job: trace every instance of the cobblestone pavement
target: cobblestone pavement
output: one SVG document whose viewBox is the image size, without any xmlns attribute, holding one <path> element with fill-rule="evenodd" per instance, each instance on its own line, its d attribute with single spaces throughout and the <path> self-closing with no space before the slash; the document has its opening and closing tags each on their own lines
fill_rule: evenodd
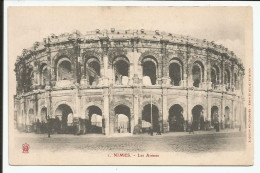
<svg viewBox="0 0 260 173">
<path fill-rule="evenodd" d="M 86 151 L 133 151 L 137 152 L 148 151 L 185 152 L 192 153 L 205 152 L 228 151 L 240 151 L 245 149 L 245 133 L 240 132 L 236 129 L 230 129 L 228 130 L 223 130 L 218 133 L 212 130 L 210 131 L 198 131 L 194 134 L 190 134 L 186 132 L 177 132 L 167 133 L 160 135 L 149 136 L 148 134 L 134 135 L 120 135 L 107 137 L 107 136 L 95 134 L 89 134 L 77 136 L 73 135 L 66 134 L 55 134 L 51 135 L 51 139 L 47 137 L 47 134 L 43 134 L 23 133 L 17 132 L 15 140 L 15 145 L 19 147 L 26 142 L 35 150 L 65 151 L 71 150 Z"/>
</svg>

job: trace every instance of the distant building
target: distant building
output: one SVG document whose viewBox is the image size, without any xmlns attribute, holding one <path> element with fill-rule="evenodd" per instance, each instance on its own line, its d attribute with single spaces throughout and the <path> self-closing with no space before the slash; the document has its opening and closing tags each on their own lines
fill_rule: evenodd
<svg viewBox="0 0 260 173">
<path fill-rule="evenodd" d="M 62 133 L 72 133 L 78 130 L 82 133 L 102 133 L 106 135 L 116 133 L 140 133 L 145 132 L 151 127 L 156 131 L 159 127 L 162 132 L 187 130 L 192 119 L 195 124 L 195 130 L 203 130 L 214 127 L 214 119 L 219 122 L 222 128 L 242 127 L 245 122 L 243 96 L 243 85 L 244 69 L 242 63 L 233 52 L 222 46 L 208 41 L 189 37 L 156 31 L 136 30 L 118 30 L 112 29 L 103 31 L 97 30 L 82 34 L 76 31 L 71 34 L 67 33 L 57 36 L 53 34 L 41 42 L 36 42 L 31 49 L 24 49 L 22 55 L 18 57 L 15 66 L 17 85 L 17 93 L 14 97 L 16 127 L 20 130 L 30 132 L 35 131 L 35 124 L 41 124 L 42 133 L 48 128 L 47 121 L 52 125 L 48 126 L 53 132 Z"/>
</svg>

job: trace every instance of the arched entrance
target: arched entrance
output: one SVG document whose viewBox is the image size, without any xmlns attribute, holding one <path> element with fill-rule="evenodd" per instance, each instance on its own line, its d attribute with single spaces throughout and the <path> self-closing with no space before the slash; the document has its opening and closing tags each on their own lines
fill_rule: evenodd
<svg viewBox="0 0 260 173">
<path fill-rule="evenodd" d="M 195 130 L 203 130 L 204 128 L 204 122 L 203 107 L 201 105 L 197 105 L 193 107 L 192 111 L 192 115 L 194 126 L 193 125 L 194 129 Z"/>
<path fill-rule="evenodd" d="M 169 76 L 171 80 L 171 85 L 175 86 L 179 86 L 181 85 L 182 75 L 182 64 L 178 61 L 177 60 L 173 60 L 169 67 Z"/>
<path fill-rule="evenodd" d="M 41 110 L 41 122 L 46 123 L 47 123 L 47 108 L 45 107 L 44 106 Z"/>
<path fill-rule="evenodd" d="M 218 108 L 217 106 L 212 106 L 211 111 L 211 125 L 214 126 L 214 123 L 217 121 L 219 121 Z"/>
<path fill-rule="evenodd" d="M 96 106 L 91 106 L 89 107 L 88 107 L 85 114 L 86 116 L 86 132 L 89 133 L 96 133 L 101 134 L 102 132 L 102 125 L 103 127 L 102 118 L 102 112 L 100 108 Z"/>
<path fill-rule="evenodd" d="M 73 112 L 71 108 L 66 104 L 62 104 L 58 106 L 55 112 L 55 119 L 53 123 L 53 128 L 56 132 L 61 133 L 70 133 L 70 134 L 74 133 L 73 120 Z"/>
<path fill-rule="evenodd" d="M 114 131 L 120 133 L 131 133 L 131 117 L 130 108 L 127 106 L 123 105 L 120 105 L 116 106 L 114 110 L 115 114 L 115 118 Z"/>
<path fill-rule="evenodd" d="M 219 78 L 219 73 L 220 75 L 219 68 L 215 65 L 211 67 L 211 80 L 213 89 L 216 89 L 217 84 L 218 86 Z"/>
<path fill-rule="evenodd" d="M 230 112 L 230 109 L 227 105 L 225 108 L 225 116 L 224 114 L 225 120 L 225 128 L 230 128 L 231 126 Z"/>
<path fill-rule="evenodd" d="M 41 133 L 47 133 L 47 108 L 45 107 L 44 106 L 41 110 L 41 125 L 40 129 Z"/>
<path fill-rule="evenodd" d="M 184 130 L 184 123 L 185 121 L 183 115 L 183 108 L 178 104 L 176 104 L 172 106 L 171 107 L 169 110 L 169 123 L 170 131 L 173 132 L 183 132 Z"/>
<path fill-rule="evenodd" d="M 156 69 L 156 61 L 150 58 L 145 58 L 143 61 L 142 65 L 143 67 L 143 74 L 144 78 L 149 77 L 149 79 L 150 81 L 145 82 L 145 85 L 155 85 L 156 83 L 157 77 L 156 72 L 157 74 Z"/>
<path fill-rule="evenodd" d="M 100 75 L 100 62 L 95 58 L 92 58 L 88 59 L 85 65 L 86 66 L 85 69 L 85 75 L 88 76 L 89 84 L 90 85 L 97 85 L 99 81 Z"/>
<path fill-rule="evenodd" d="M 203 64 L 201 62 L 197 61 L 193 64 L 192 72 L 193 84 L 194 87 L 199 87 L 201 82 L 203 82 L 204 70 Z"/>
<path fill-rule="evenodd" d="M 152 128 L 155 133 L 160 127 L 159 126 L 159 111 L 157 107 L 157 106 L 149 104 L 145 105 L 147 106 L 144 106 L 142 113 L 142 131 L 144 132 L 148 132 L 149 128 Z M 151 120 L 151 116 L 152 118 L 152 123 Z"/>
<path fill-rule="evenodd" d="M 225 69 L 224 74 L 224 83 L 226 86 L 226 91 L 228 91 L 229 90 L 231 86 L 230 85 L 231 81 L 230 78 L 231 80 L 230 75 L 230 71 L 227 69 Z"/>
<path fill-rule="evenodd" d="M 67 58 L 61 58 L 57 64 L 57 80 L 68 80 L 72 79 L 72 72 L 71 63 L 69 59 Z"/>
<path fill-rule="evenodd" d="M 48 80 L 48 74 L 47 65 L 45 64 L 43 64 L 41 68 L 40 77 L 40 82 L 42 86 L 45 86 Z"/>
<path fill-rule="evenodd" d="M 127 59 L 123 57 L 118 57 L 114 62 L 114 68 L 115 80 L 115 84 L 118 85 L 127 85 L 129 80 L 129 63 L 128 59 Z"/>
</svg>

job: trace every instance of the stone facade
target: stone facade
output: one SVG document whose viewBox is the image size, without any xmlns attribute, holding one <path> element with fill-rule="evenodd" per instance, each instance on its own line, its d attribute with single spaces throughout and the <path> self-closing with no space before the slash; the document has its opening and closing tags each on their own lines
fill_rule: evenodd
<svg viewBox="0 0 260 173">
<path fill-rule="evenodd" d="M 80 133 L 97 132 L 107 135 L 120 132 L 139 133 L 145 132 L 149 126 L 163 132 L 188 130 L 190 121 L 197 122 L 196 130 L 206 130 L 213 127 L 213 119 L 219 120 L 221 128 L 243 127 L 245 120 L 244 116 L 243 87 L 244 68 L 241 62 L 233 52 L 222 46 L 209 41 L 157 31 L 135 30 L 120 31 L 113 29 L 103 31 L 97 30 L 82 34 L 78 31 L 57 36 L 53 34 L 41 42 L 36 42 L 32 48 L 24 49 L 22 55 L 18 57 L 15 66 L 17 89 L 14 99 L 15 111 L 15 121 L 17 129 L 29 132 L 37 130 L 37 123 L 42 124 L 52 121 L 52 130 L 59 120 L 58 129 L 63 129 L 59 133 L 67 133 L 66 129 L 75 127 Z M 120 124 L 119 115 L 127 115 L 125 126 Z M 102 120 L 92 120 L 94 114 L 100 115 Z M 88 130 L 90 126 L 100 127 L 100 129 Z"/>
</svg>

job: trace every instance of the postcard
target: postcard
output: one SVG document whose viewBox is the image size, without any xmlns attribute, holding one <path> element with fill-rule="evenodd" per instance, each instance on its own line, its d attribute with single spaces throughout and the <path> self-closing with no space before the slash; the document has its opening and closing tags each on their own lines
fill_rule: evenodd
<svg viewBox="0 0 260 173">
<path fill-rule="evenodd" d="M 51 7 L 29 6 L 15 7 L 8 7 L 8 24 L 9 126 L 9 165 L 16 165 L 253 165 L 254 161 L 253 58 L 253 15 L 251 7 L 164 7 L 127 6 Z"/>
</svg>

